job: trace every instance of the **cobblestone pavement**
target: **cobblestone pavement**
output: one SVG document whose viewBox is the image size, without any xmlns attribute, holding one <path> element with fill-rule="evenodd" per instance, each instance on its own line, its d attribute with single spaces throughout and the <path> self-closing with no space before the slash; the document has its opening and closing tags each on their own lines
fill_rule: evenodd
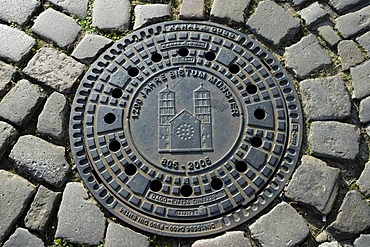
<svg viewBox="0 0 370 247">
<path fill-rule="evenodd" d="M 369 160 L 370 122 L 370 2 L 366 0 L 200 0 L 129 1 L 123 0 L 1 0 L 0 9 L 0 246 L 112 246 L 262 246 L 269 247 L 292 246 L 343 246 L 370 247 L 370 164 Z M 306 131 L 300 164 L 282 195 L 257 218 L 227 233 L 205 239 L 176 239 L 150 235 L 119 222 L 97 205 L 80 182 L 70 152 L 67 120 L 75 90 L 89 65 L 116 40 L 141 27 L 154 23 L 176 19 L 209 20 L 233 27 L 256 38 L 280 59 L 294 81 L 301 98 L 304 111 Z"/>
</svg>

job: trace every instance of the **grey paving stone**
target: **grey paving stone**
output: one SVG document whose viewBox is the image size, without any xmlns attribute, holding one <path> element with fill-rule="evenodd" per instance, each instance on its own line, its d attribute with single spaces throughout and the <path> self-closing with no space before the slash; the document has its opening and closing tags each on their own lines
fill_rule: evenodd
<svg viewBox="0 0 370 247">
<path fill-rule="evenodd" d="M 286 196 L 294 201 L 313 207 L 321 214 L 326 215 L 330 212 L 335 202 L 336 197 L 338 193 L 338 189 L 340 178 L 340 170 L 336 168 L 332 168 L 326 165 L 326 163 L 316 158 L 306 155 L 302 157 L 302 163 L 295 172 L 286 190 Z"/>
<path fill-rule="evenodd" d="M 308 79 L 300 82 L 300 89 L 305 113 L 309 121 L 320 120 L 328 120 L 343 119 L 351 115 L 351 101 L 344 82 L 339 76 L 329 77 L 315 79 Z"/>
<path fill-rule="evenodd" d="M 37 17 L 31 30 L 43 39 L 52 41 L 58 46 L 64 48 L 73 43 L 76 39 L 81 29 L 74 19 L 66 15 L 51 8 L 48 8 Z"/>
<path fill-rule="evenodd" d="M 338 45 L 338 51 L 342 64 L 342 71 L 347 70 L 354 66 L 359 64 L 363 62 L 365 58 L 360 50 L 357 46 L 355 42 L 351 40 L 342 40 Z"/>
<path fill-rule="evenodd" d="M 354 242 L 354 247 L 368 247 L 368 246 L 370 242 L 370 234 L 361 234 L 360 237 L 357 238 Z"/>
<path fill-rule="evenodd" d="M 10 238 L 4 243 L 3 247 L 43 247 L 45 246 L 42 240 L 29 232 L 27 229 L 21 228 L 17 228 L 14 234 L 10 236 Z"/>
<path fill-rule="evenodd" d="M 320 36 L 332 47 L 339 43 L 341 40 L 340 36 L 336 33 L 332 27 L 328 25 L 326 25 L 318 28 L 317 30 Z"/>
<path fill-rule="evenodd" d="M 285 9 L 278 5 L 274 2 L 270 0 L 266 0 L 259 3 L 255 11 L 246 24 L 253 32 L 260 36 L 268 42 L 276 46 L 278 46 L 291 40 L 292 40 L 299 30 L 300 29 L 300 25 L 299 21 L 292 17 Z M 277 24 L 271 29 L 271 21 Z"/>
<path fill-rule="evenodd" d="M 369 137 L 370 137 L 370 126 L 369 124 L 366 128 L 366 132 Z"/>
<path fill-rule="evenodd" d="M 30 228 L 28 229 L 35 230 L 40 232 L 44 232 L 47 228 L 49 221 L 56 209 L 58 205 L 60 200 L 61 194 L 60 192 L 54 192 L 41 185 L 38 190 L 27 214 L 24 220 L 25 227 Z"/>
<path fill-rule="evenodd" d="M 250 0 L 236 0 L 232 1 L 224 0 L 214 0 L 213 3 L 211 11 L 211 16 L 222 19 L 227 19 L 231 20 L 235 22 L 244 22 L 244 14 L 250 3 Z"/>
<path fill-rule="evenodd" d="M 47 100 L 43 110 L 39 116 L 37 124 L 37 131 L 45 136 L 50 136 L 58 140 L 62 140 L 65 136 L 67 125 L 66 121 L 68 108 L 68 103 L 66 98 L 64 95 L 57 92 L 53 92 Z"/>
<path fill-rule="evenodd" d="M 268 213 L 262 216 L 254 223 L 250 227 L 252 238 L 264 247 L 277 246 L 295 246 L 304 241 L 309 234 L 309 229 L 303 218 L 295 211 L 295 209 L 285 202 L 282 202 L 279 204 Z"/>
<path fill-rule="evenodd" d="M 181 3 L 179 18 L 182 19 L 204 19 L 205 5 L 205 0 L 182 0 L 182 5 Z"/>
<path fill-rule="evenodd" d="M 293 7 L 294 6 L 298 6 L 311 0 L 292 0 Z"/>
<path fill-rule="evenodd" d="M 70 169 L 65 157 L 65 151 L 64 147 L 54 145 L 39 138 L 31 135 L 26 135 L 20 137 L 10 153 L 9 158 L 13 161 L 16 168 L 19 173 L 20 174 L 40 182 L 45 182 L 55 187 L 59 187 L 63 186 L 66 180 L 66 176 Z"/>
<path fill-rule="evenodd" d="M 356 183 L 359 188 L 360 192 L 365 196 L 370 196 L 370 162 L 367 162 L 365 165 L 364 169 L 361 174 L 361 175 L 357 181 Z"/>
<path fill-rule="evenodd" d="M 69 93 L 74 84 L 84 71 L 85 66 L 72 58 L 52 48 L 40 48 L 37 52 L 33 58 L 29 62 L 26 68 L 23 69 L 23 72 L 32 78 L 62 93 Z"/>
<path fill-rule="evenodd" d="M 370 32 L 368 32 L 364 34 L 356 39 L 356 40 L 365 51 L 370 55 Z"/>
<path fill-rule="evenodd" d="M 137 5 L 134 10 L 135 16 L 135 20 L 133 29 L 135 30 L 147 25 L 150 24 L 154 23 L 162 19 L 170 16 L 171 14 L 171 10 L 169 5 L 165 4 L 149 4 L 145 5 Z"/>
<path fill-rule="evenodd" d="M 138 247 L 136 246 L 145 247 L 149 247 L 150 243 L 148 237 L 147 237 L 128 228 L 115 223 L 109 223 L 105 239 L 105 247 Z"/>
<path fill-rule="evenodd" d="M 17 29 L 1 24 L 0 25 L 0 59 L 6 62 L 15 63 L 21 63 L 26 59 L 35 43 L 36 43 L 34 39 L 23 32 Z"/>
<path fill-rule="evenodd" d="M 299 13 L 305 22 L 307 26 L 312 26 L 316 24 L 321 21 L 327 17 L 328 17 L 329 13 L 325 10 L 322 7 L 317 1 L 309 6 L 301 10 Z"/>
<path fill-rule="evenodd" d="M 312 122 L 311 127 L 309 132 L 308 141 L 311 148 L 312 155 L 318 157 L 322 158 L 335 159 L 345 161 L 354 161 L 359 153 L 360 134 L 359 130 L 356 126 L 349 124 L 332 121 L 328 121 L 324 122 Z"/>
<path fill-rule="evenodd" d="M 370 97 L 368 97 L 364 99 L 360 102 L 359 112 L 359 116 L 361 123 L 365 124 L 370 123 Z"/>
<path fill-rule="evenodd" d="M 73 14 L 80 17 L 86 17 L 87 15 L 88 6 L 89 0 L 48 0 L 48 1 L 64 10 L 64 11 L 68 13 Z"/>
<path fill-rule="evenodd" d="M 328 242 L 320 244 L 319 247 L 342 247 L 342 245 L 335 241 L 331 242 Z"/>
<path fill-rule="evenodd" d="M 19 176 L 7 171 L 0 170 L 0 179 L 1 183 L 0 190 L 0 218 L 1 216 L 0 225 L 0 242 L 2 242 L 7 238 L 8 234 L 12 231 L 18 220 L 26 209 L 28 204 L 36 190 L 36 187 L 26 180 Z"/>
<path fill-rule="evenodd" d="M 307 77 L 311 73 L 317 71 L 326 67 L 332 64 L 332 60 L 325 50 L 321 47 L 315 35 L 311 34 L 304 37 L 297 43 L 289 47 L 287 47 L 284 56 L 286 59 L 286 64 L 289 68 L 293 69 L 298 76 L 302 78 Z"/>
<path fill-rule="evenodd" d="M 93 63 L 100 54 L 108 47 L 113 43 L 113 41 L 105 37 L 99 35 L 91 34 L 86 34 L 77 47 L 76 47 L 71 55 L 73 57 L 79 61 L 85 64 L 89 64 Z"/>
<path fill-rule="evenodd" d="M 4 153 L 10 144 L 18 137 L 18 133 L 16 129 L 8 123 L 0 121 L 0 161 L 2 158 Z"/>
<path fill-rule="evenodd" d="M 360 193 L 352 190 L 347 193 L 340 207 L 336 220 L 328 226 L 327 230 L 338 240 L 349 239 L 354 237 L 366 229 L 370 228 L 370 207 L 363 201 Z"/>
<path fill-rule="evenodd" d="M 88 195 L 82 184 L 73 182 L 67 184 L 63 194 L 62 200 L 58 214 L 58 223 L 56 233 L 56 238 L 61 238 L 73 243 L 80 244 L 96 245 L 103 240 L 105 228 L 105 218 L 103 214 L 97 206 L 93 202 L 88 199 Z"/>
<path fill-rule="evenodd" d="M 6 87 L 8 86 L 15 74 L 16 73 L 16 69 L 12 66 L 0 61 L 0 96 L 2 96 L 5 92 Z"/>
<path fill-rule="evenodd" d="M 370 95 L 370 61 L 368 61 L 364 63 L 353 68 L 351 68 L 352 82 L 353 89 L 352 98 L 357 99 L 361 99 L 366 97 Z"/>
<path fill-rule="evenodd" d="M 93 20 L 92 25 L 102 30 L 107 31 L 124 31 L 129 29 L 131 18 L 131 4 L 129 0 L 95 0 L 93 6 L 93 14 L 92 16 Z"/>
<path fill-rule="evenodd" d="M 334 9 L 340 13 L 342 13 L 357 5 L 366 1 L 367 0 L 329 0 L 329 3 Z"/>
<path fill-rule="evenodd" d="M 246 237 L 245 239 L 244 232 L 242 231 L 233 231 L 231 232 L 227 232 L 224 234 L 215 238 L 198 240 L 191 246 L 194 247 L 212 247 L 219 246 L 238 247 L 252 247 L 251 243 L 250 242 Z"/>
<path fill-rule="evenodd" d="M 10 22 L 14 22 L 20 25 L 23 25 L 29 18 L 35 10 L 40 4 L 40 2 L 36 0 L 2 0 L 0 6 L 0 20 L 10 23 Z"/>
<path fill-rule="evenodd" d="M 26 124 L 32 117 L 38 109 L 42 103 L 46 95 L 44 93 L 42 88 L 25 80 L 21 80 L 6 94 L 0 103 L 0 118 L 4 119 L 8 121 L 17 126 L 21 126 Z"/>
<path fill-rule="evenodd" d="M 363 8 L 355 12 L 352 12 L 341 16 L 336 19 L 336 27 L 340 32 L 343 36 L 343 37 L 347 39 L 357 35 L 358 34 L 364 31 L 366 31 L 370 29 L 370 6 Z"/>
</svg>

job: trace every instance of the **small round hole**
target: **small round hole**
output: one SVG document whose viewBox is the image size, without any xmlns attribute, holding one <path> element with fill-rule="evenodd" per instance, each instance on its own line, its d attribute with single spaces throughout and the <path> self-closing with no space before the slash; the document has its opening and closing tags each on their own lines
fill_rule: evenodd
<svg viewBox="0 0 370 247">
<path fill-rule="evenodd" d="M 187 197 L 191 196 L 191 195 L 193 192 L 193 190 L 191 186 L 189 185 L 183 185 L 180 190 L 181 195 L 185 197 Z"/>
<path fill-rule="evenodd" d="M 229 71 L 233 74 L 237 74 L 240 70 L 240 67 L 236 64 L 231 64 L 229 67 Z"/>
<path fill-rule="evenodd" d="M 128 73 L 131 77 L 135 77 L 139 74 L 139 70 L 135 67 L 132 67 L 128 69 Z"/>
<path fill-rule="evenodd" d="M 109 148 L 112 152 L 116 152 L 116 151 L 120 150 L 121 145 L 120 144 L 118 141 L 112 141 L 111 143 L 110 141 Z"/>
<path fill-rule="evenodd" d="M 136 166 L 132 164 L 127 164 L 129 165 L 126 165 L 124 172 L 129 176 L 130 176 L 134 175 L 137 171 L 137 170 Z"/>
<path fill-rule="evenodd" d="M 257 92 L 257 86 L 253 85 L 254 84 L 250 84 L 246 87 L 246 91 L 250 94 L 256 94 Z"/>
<path fill-rule="evenodd" d="M 262 109 L 256 109 L 254 113 L 255 118 L 259 120 L 261 120 L 265 118 L 266 116 L 266 114 L 264 110 Z"/>
<path fill-rule="evenodd" d="M 220 190 L 223 186 L 223 182 L 222 180 L 218 178 L 213 178 L 215 179 L 212 179 L 211 183 L 211 187 L 215 190 Z"/>
<path fill-rule="evenodd" d="M 205 52 L 205 57 L 208 61 L 212 61 L 215 60 L 216 56 L 217 55 L 213 52 L 207 52 L 206 54 Z"/>
<path fill-rule="evenodd" d="M 178 55 L 184 57 L 188 56 L 189 54 L 189 50 L 186 48 L 180 48 L 178 51 Z"/>
<path fill-rule="evenodd" d="M 246 162 L 244 161 L 237 161 L 235 165 L 235 169 L 239 172 L 245 172 L 247 170 L 248 166 Z"/>
<path fill-rule="evenodd" d="M 162 55 L 158 53 L 153 53 L 155 54 L 152 54 L 151 60 L 156 63 L 160 62 L 162 59 Z"/>
<path fill-rule="evenodd" d="M 150 189 L 155 192 L 157 192 L 161 190 L 162 188 L 162 182 L 158 180 L 155 180 L 151 181 L 150 185 Z"/>
<path fill-rule="evenodd" d="M 251 145 L 254 147 L 261 147 L 262 145 L 262 139 L 259 137 L 253 137 L 251 140 Z"/>
<path fill-rule="evenodd" d="M 113 89 L 111 93 L 112 97 L 117 98 L 118 98 L 122 97 L 123 93 L 122 89 L 118 88 L 114 88 L 116 89 Z"/>
<path fill-rule="evenodd" d="M 107 113 L 104 117 L 104 119 L 105 123 L 110 124 L 114 123 L 116 119 L 116 116 L 112 113 Z"/>
</svg>

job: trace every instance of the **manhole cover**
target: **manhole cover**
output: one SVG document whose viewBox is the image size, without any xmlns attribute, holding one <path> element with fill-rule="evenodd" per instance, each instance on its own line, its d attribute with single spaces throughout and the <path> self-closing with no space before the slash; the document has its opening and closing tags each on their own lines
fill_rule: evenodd
<svg viewBox="0 0 370 247">
<path fill-rule="evenodd" d="M 99 58 L 86 74 L 79 87 L 73 103 L 70 127 L 71 144 L 78 171 L 89 190 L 102 205 L 121 220 L 146 231 L 166 236 L 191 237 L 208 235 L 227 230 L 252 218 L 268 205 L 281 191 L 294 169 L 299 155 L 302 136 L 302 117 L 299 101 L 292 83 L 277 60 L 257 42 L 240 32 L 217 24 L 205 22 L 166 22 L 139 30 L 119 41 Z"/>
</svg>

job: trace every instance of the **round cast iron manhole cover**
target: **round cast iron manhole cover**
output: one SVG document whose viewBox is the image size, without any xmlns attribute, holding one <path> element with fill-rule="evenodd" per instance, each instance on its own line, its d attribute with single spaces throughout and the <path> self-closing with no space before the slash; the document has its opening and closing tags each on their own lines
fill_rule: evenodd
<svg viewBox="0 0 370 247">
<path fill-rule="evenodd" d="M 237 31 L 217 24 L 206 22 L 178 22 L 161 23 L 137 31 L 117 42 L 97 60 L 84 77 L 77 91 L 73 104 L 70 125 L 70 140 L 77 168 L 85 184 L 93 195 L 106 209 L 125 222 L 146 231 L 167 236 L 187 237 L 204 236 L 227 230 L 249 220 L 264 209 L 281 191 L 295 168 L 299 154 L 302 137 L 302 117 L 300 105 L 294 86 L 277 60 L 260 43 Z"/>
</svg>

